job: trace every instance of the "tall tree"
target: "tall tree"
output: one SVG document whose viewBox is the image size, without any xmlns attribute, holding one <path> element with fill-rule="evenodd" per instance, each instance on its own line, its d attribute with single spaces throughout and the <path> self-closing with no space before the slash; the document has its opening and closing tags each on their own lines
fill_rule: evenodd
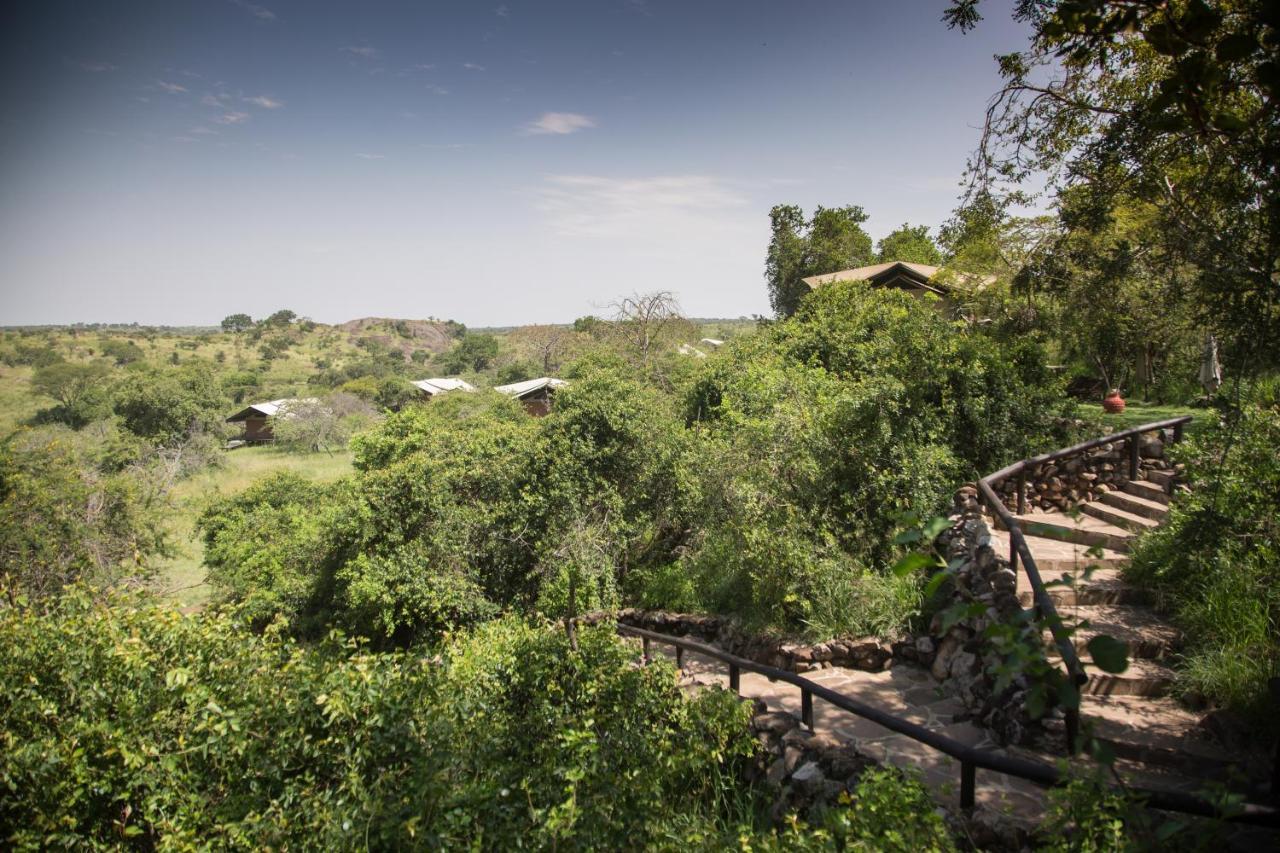
<svg viewBox="0 0 1280 853">
<path fill-rule="evenodd" d="M 800 207 L 792 205 L 777 205 L 770 212 L 772 235 L 766 259 L 766 276 L 772 308 L 777 316 L 786 317 L 794 313 L 801 300 L 810 290 L 801 279 L 814 275 L 828 273 L 869 264 L 874 257 L 872 239 L 861 226 L 868 218 L 861 207 L 824 208 L 819 206 L 807 222 Z"/>
<path fill-rule="evenodd" d="M 1280 5 L 1262 0 L 1065 0 L 1050 4 L 1020 0 L 1014 14 L 1033 29 L 1029 48 L 997 58 L 1004 84 L 988 108 L 982 138 L 970 171 L 972 197 L 983 193 L 1019 195 L 1018 185 L 1032 177 L 1047 178 L 1050 188 L 1077 187 L 1090 194 L 1090 204 L 1078 204 L 1076 226 L 1106 229 L 1118 200 L 1131 199 L 1154 204 L 1164 250 L 1196 267 L 1190 295 L 1203 320 L 1216 326 L 1236 364 L 1258 366 L 1277 362 L 1276 336 L 1280 326 L 1280 152 Z M 977 0 L 954 0 L 946 20 L 964 31 L 979 21 Z"/>
<path fill-rule="evenodd" d="M 915 226 L 905 223 L 879 241 L 877 247 L 877 260 L 881 263 L 901 261 L 938 266 L 942 264 L 942 254 L 937 245 L 929 234 L 929 227 L 924 225 Z"/>
</svg>

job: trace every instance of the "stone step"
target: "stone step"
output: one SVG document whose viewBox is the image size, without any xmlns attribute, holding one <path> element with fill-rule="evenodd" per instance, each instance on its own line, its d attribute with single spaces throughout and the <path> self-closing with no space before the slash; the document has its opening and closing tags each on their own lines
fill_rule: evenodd
<svg viewBox="0 0 1280 853">
<path fill-rule="evenodd" d="M 1169 492 L 1163 487 L 1153 482 L 1141 481 L 1126 481 L 1123 486 L 1124 493 L 1144 498 L 1167 506 L 1170 500 Z"/>
<path fill-rule="evenodd" d="M 1098 519 L 1087 516 L 1074 517 L 1068 513 L 1047 512 L 1029 514 L 1015 517 L 1026 535 L 1092 546 L 1097 546 L 1121 553 L 1128 553 L 1132 536 L 1131 532 Z"/>
<path fill-rule="evenodd" d="M 1146 480 L 1164 488 L 1167 492 L 1176 482 L 1176 476 L 1173 472 L 1156 470 L 1148 470 L 1145 475 Z"/>
<path fill-rule="evenodd" d="M 1082 690 L 1085 695 L 1098 696 L 1162 697 L 1167 696 L 1174 681 L 1174 671 L 1156 661 L 1137 658 L 1130 659 L 1128 668 L 1122 674 L 1110 674 L 1098 669 L 1087 655 L 1081 655 L 1089 679 Z"/>
<path fill-rule="evenodd" d="M 1066 623 L 1074 622 L 1078 627 L 1072 641 L 1081 657 L 1085 657 L 1088 643 L 1094 637 L 1105 634 L 1125 643 L 1128 647 L 1130 659 L 1158 660 L 1168 657 L 1178 649 L 1182 638 L 1177 629 L 1163 620 L 1152 610 L 1143 606 L 1102 604 L 1069 607 L 1060 611 L 1060 615 Z"/>
<path fill-rule="evenodd" d="M 1136 515 L 1159 522 L 1163 520 L 1168 514 L 1167 504 L 1161 502 L 1125 492 L 1110 491 L 1103 494 L 1099 497 L 1100 502 Z"/>
<path fill-rule="evenodd" d="M 1164 698 L 1087 695 L 1081 699 L 1081 715 L 1091 727 L 1095 737 L 1111 746 L 1118 757 L 1145 769 L 1154 767 L 1174 769 L 1199 778 L 1225 778 L 1240 762 L 1238 756 L 1233 756 L 1210 738 L 1199 726 L 1199 717 L 1169 698 Z"/>
<path fill-rule="evenodd" d="M 1083 513 L 1134 533 L 1142 533 L 1159 525 L 1158 521 L 1103 502 L 1091 502 L 1080 505 L 1078 509 Z"/>
</svg>

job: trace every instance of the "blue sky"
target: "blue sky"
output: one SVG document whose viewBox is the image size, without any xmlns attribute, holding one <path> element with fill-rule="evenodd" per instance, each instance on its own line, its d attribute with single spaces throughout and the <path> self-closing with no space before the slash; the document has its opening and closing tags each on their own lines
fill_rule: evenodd
<svg viewBox="0 0 1280 853">
<path fill-rule="evenodd" d="M 101 3 L 38 0 L 4 4 L 0 88 L 0 323 L 127 322 L 209 325 L 238 310 L 261 316 L 283 306 L 327 323 L 368 315 L 455 318 L 473 326 L 562 321 L 599 312 L 619 295 L 669 288 L 691 316 L 734 316 L 769 311 L 762 274 L 771 205 L 863 205 L 876 238 L 905 221 L 938 226 L 949 214 L 985 102 L 998 83 L 991 55 L 1019 48 L 1025 38 L 998 2 L 985 3 L 986 23 L 964 37 L 940 23 L 946 0 L 614 0 L 470 2 L 291 0 L 165 0 Z"/>
</svg>

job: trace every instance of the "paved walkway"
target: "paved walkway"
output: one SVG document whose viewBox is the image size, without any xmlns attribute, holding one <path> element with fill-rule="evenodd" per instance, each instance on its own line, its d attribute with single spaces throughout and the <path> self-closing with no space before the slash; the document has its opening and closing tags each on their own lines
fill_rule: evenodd
<svg viewBox="0 0 1280 853">
<path fill-rule="evenodd" d="M 878 674 L 837 667 L 804 674 L 810 680 L 972 746 L 1006 753 L 979 726 L 954 720 L 965 710 L 958 699 L 945 696 L 941 686 L 925 668 L 900 664 Z M 959 809 L 960 765 L 954 759 L 928 746 L 814 697 L 814 731 L 855 745 L 859 752 L 886 764 L 917 771 L 940 804 L 952 809 Z M 976 778 L 977 805 L 1002 812 L 1029 823 L 1038 822 L 1044 811 L 1044 791 L 1030 782 L 979 768 Z M 799 719 L 801 712 L 801 692 L 795 685 L 772 681 L 756 673 L 742 672 L 739 683 L 741 696 L 763 700 L 771 711 L 786 711 Z M 700 655 L 686 654 L 683 662 L 686 684 L 729 688 L 725 664 Z M 655 643 L 652 652 L 674 658 L 672 649 Z"/>
</svg>

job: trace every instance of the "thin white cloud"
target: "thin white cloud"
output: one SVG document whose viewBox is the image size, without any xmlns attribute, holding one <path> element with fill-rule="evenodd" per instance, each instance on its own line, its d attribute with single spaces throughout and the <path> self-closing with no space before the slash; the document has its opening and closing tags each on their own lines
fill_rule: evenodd
<svg viewBox="0 0 1280 853">
<path fill-rule="evenodd" d="M 213 119 L 216 123 L 226 125 L 235 125 L 247 122 L 251 117 L 249 113 L 238 111 L 229 111 L 220 116 Z"/>
<path fill-rule="evenodd" d="M 265 95 L 242 98 L 244 102 L 253 104 L 262 108 L 271 110 L 280 108 L 284 106 L 283 102 Z"/>
<path fill-rule="evenodd" d="M 419 63 L 412 66 L 413 69 L 425 71 L 432 70 L 436 68 L 436 63 Z"/>
<path fill-rule="evenodd" d="M 243 0 L 230 0 L 233 4 L 245 10 L 254 17 L 264 21 L 274 21 L 277 17 L 275 13 L 268 8 Z"/>
<path fill-rule="evenodd" d="M 565 135 L 596 126 L 595 120 L 581 114 L 561 112 L 546 112 L 536 120 L 526 125 L 523 130 L 527 135 Z"/>
<path fill-rule="evenodd" d="M 450 95 L 450 91 L 446 88 L 435 84 L 427 84 L 426 89 L 436 95 L 445 96 Z"/>
<path fill-rule="evenodd" d="M 467 63 L 463 63 L 462 68 L 467 70 L 478 71 L 485 71 L 486 67 L 482 65 L 474 63 L 468 62 Z"/>
<path fill-rule="evenodd" d="M 381 160 L 386 159 L 385 155 L 381 154 L 357 152 L 355 156 L 362 159 L 369 160 Z"/>
<path fill-rule="evenodd" d="M 499 17 L 506 18 L 510 16 L 511 10 L 505 3 L 495 9 L 495 14 Z"/>
<path fill-rule="evenodd" d="M 717 178 L 704 175 L 683 175 L 634 178 L 615 178 L 587 175 L 551 175 L 537 193 L 537 209 L 543 213 L 554 231 L 563 236 L 622 236 L 628 233 L 654 233 L 689 234 L 706 230 L 721 231 L 728 227 L 734 212 L 746 209 L 747 199 Z"/>
<path fill-rule="evenodd" d="M 380 50 L 371 46 L 365 45 L 360 46 L 345 46 L 339 49 L 341 51 L 366 60 L 373 60 L 378 58 L 382 55 Z"/>
<path fill-rule="evenodd" d="M 84 70 L 93 73 L 102 73 L 117 70 L 117 66 L 111 63 L 92 61 L 80 62 L 80 67 Z"/>
<path fill-rule="evenodd" d="M 196 136 L 201 135 L 216 135 L 217 131 L 204 126 L 197 126 L 191 128 L 187 131 L 188 135 Z"/>
<path fill-rule="evenodd" d="M 164 91 L 170 94 L 176 94 L 185 93 L 189 90 L 181 85 L 169 82 L 157 80 L 156 85 Z"/>
</svg>

